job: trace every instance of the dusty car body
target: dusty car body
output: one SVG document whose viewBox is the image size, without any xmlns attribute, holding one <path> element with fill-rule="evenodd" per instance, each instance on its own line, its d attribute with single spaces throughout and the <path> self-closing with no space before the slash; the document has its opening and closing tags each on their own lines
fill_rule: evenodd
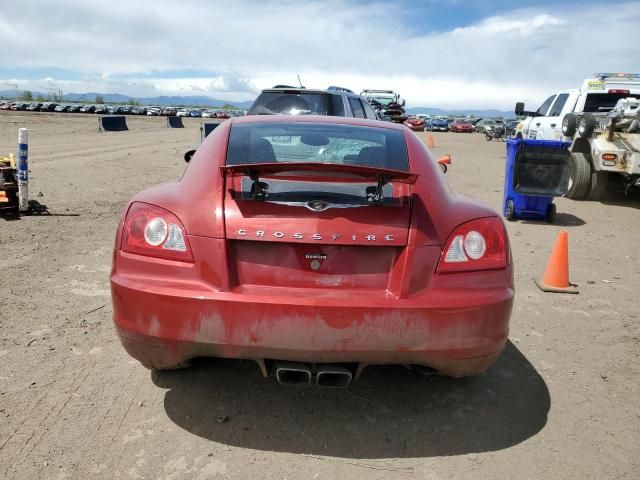
<svg viewBox="0 0 640 480">
<path fill-rule="evenodd" d="M 322 373 L 335 370 L 357 376 L 368 364 L 420 364 L 455 378 L 485 371 L 504 349 L 514 294 L 512 266 L 506 228 L 495 211 L 450 191 L 438 166 L 420 140 L 401 125 L 361 119 L 321 116 L 249 116 L 226 121 L 211 133 L 195 153 L 181 179 L 138 192 L 124 210 L 117 229 L 111 278 L 114 323 L 126 351 L 148 368 L 168 369 L 194 357 L 219 357 L 257 360 L 264 374 L 274 373 L 282 383 L 308 383 L 314 378 L 335 381 Z M 327 149 L 339 144 L 344 151 L 325 156 Z M 477 247 L 478 234 L 485 240 Z"/>
<path fill-rule="evenodd" d="M 424 131 L 426 126 L 426 122 L 424 119 L 416 117 L 411 117 L 409 118 L 403 122 L 403 124 L 413 131 Z"/>
<path fill-rule="evenodd" d="M 459 133 L 473 133 L 474 129 L 472 124 L 466 120 L 455 119 L 449 126 L 449 131 Z"/>
</svg>

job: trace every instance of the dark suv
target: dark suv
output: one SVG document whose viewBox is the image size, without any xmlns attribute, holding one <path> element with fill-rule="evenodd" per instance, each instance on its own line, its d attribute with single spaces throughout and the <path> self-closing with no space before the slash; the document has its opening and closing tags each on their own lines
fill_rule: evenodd
<svg viewBox="0 0 640 480">
<path fill-rule="evenodd" d="M 300 115 L 321 115 L 375 119 L 380 119 L 365 99 L 346 88 L 332 86 L 324 90 L 317 90 L 279 85 L 271 89 L 264 89 L 254 102 L 248 111 L 247 115 L 268 115 L 277 114 Z"/>
</svg>

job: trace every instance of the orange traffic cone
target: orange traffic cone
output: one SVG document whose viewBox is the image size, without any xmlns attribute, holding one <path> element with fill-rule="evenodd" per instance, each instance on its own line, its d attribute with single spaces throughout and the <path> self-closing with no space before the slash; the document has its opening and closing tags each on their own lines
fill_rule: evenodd
<svg viewBox="0 0 640 480">
<path fill-rule="evenodd" d="M 428 135 L 428 141 L 427 143 L 429 148 L 435 148 L 435 143 L 433 135 L 430 132 Z"/>
<path fill-rule="evenodd" d="M 579 293 L 578 289 L 569 282 L 568 236 L 567 232 L 563 230 L 559 232 L 556 242 L 548 262 L 543 278 L 540 280 L 533 280 L 542 291 L 560 293 L 571 293 L 575 294 Z"/>
</svg>

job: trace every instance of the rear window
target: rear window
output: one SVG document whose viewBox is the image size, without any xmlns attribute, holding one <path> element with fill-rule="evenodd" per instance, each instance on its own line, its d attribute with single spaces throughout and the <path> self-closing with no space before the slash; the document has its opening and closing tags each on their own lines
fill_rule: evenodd
<svg viewBox="0 0 640 480">
<path fill-rule="evenodd" d="M 297 123 L 277 123 L 261 124 L 257 123 L 237 124 L 232 127 L 228 145 L 227 160 L 228 165 L 283 162 L 307 162 L 330 163 L 367 166 L 405 171 L 409 170 L 407 151 L 403 133 L 392 129 L 346 125 L 334 125 Z"/>
<path fill-rule="evenodd" d="M 602 93 L 591 93 L 586 96 L 585 103 L 583 110 L 585 112 L 598 113 L 607 112 L 613 109 L 618 101 L 618 100 L 630 97 L 640 98 L 640 95 L 636 94 L 624 94 Z"/>
<path fill-rule="evenodd" d="M 295 115 L 333 115 L 333 106 L 329 94 L 321 93 L 300 93 L 295 92 L 264 92 L 259 95 L 249 110 L 247 114 L 260 115 L 274 115 L 278 114 Z"/>
</svg>

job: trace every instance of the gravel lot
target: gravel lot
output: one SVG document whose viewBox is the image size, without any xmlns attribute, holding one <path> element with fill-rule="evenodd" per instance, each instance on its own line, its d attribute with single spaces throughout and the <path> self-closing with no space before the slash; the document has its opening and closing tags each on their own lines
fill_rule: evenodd
<svg viewBox="0 0 640 480">
<path fill-rule="evenodd" d="M 30 128 L 31 198 L 47 205 L 51 214 L 0 220 L 0 479 L 71 478 L 191 479 L 228 478 L 326 479 L 397 478 L 435 479 L 456 478 L 638 478 L 640 453 L 640 322 L 638 311 L 640 200 L 615 196 L 603 203 L 557 200 L 558 220 L 555 225 L 526 221 L 508 224 L 516 268 L 517 293 L 508 348 L 494 367 L 483 376 L 461 380 L 419 376 L 400 368 L 369 369 L 358 383 L 346 390 L 290 389 L 263 378 L 252 362 L 209 361 L 191 370 L 153 374 L 129 358 L 120 345 L 112 325 L 108 278 L 113 237 L 120 210 L 135 191 L 179 176 L 184 169 L 183 152 L 199 142 L 199 120 L 185 119 L 185 129 L 166 129 L 162 118 L 128 117 L 128 132 L 98 133 L 96 116 L 0 112 L 0 156 L 16 150 L 18 127 Z M 453 188 L 500 208 L 505 144 L 485 141 L 482 135 L 435 133 L 436 155 L 451 153 L 455 163 L 446 175 Z M 580 295 L 542 294 L 531 280 L 542 275 L 556 235 L 562 227 L 570 233 L 571 280 L 580 285 Z"/>
</svg>

